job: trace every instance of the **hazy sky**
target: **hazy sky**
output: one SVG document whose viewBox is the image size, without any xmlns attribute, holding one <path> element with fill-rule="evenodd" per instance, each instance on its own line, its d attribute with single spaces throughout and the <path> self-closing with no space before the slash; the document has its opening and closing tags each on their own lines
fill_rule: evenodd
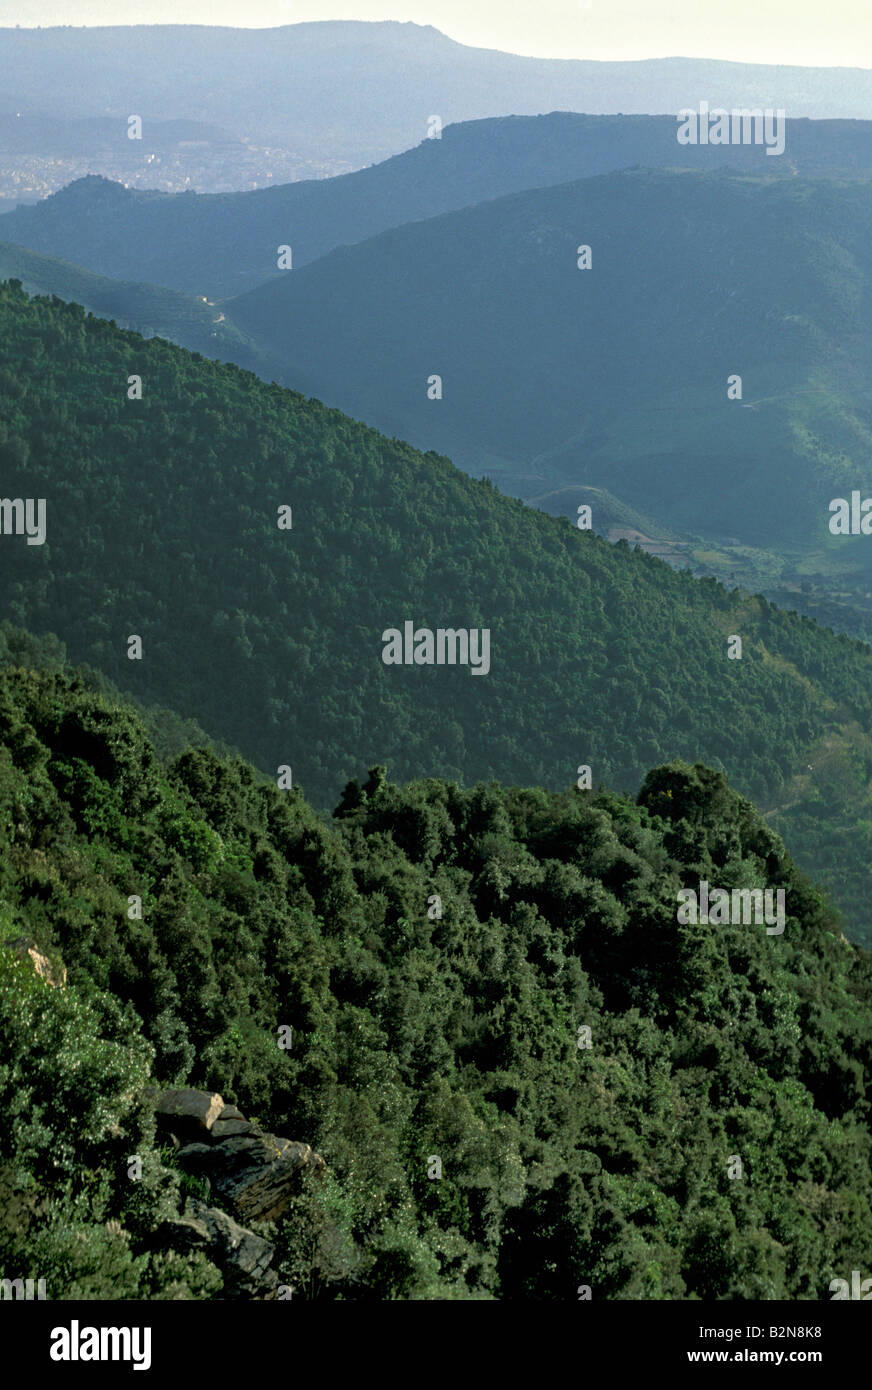
<svg viewBox="0 0 872 1390">
<path fill-rule="evenodd" d="M 399 20 L 433 26 L 462 43 L 535 56 L 625 59 L 682 55 L 758 62 L 872 67 L 872 0 L 688 0 L 681 2 L 651 0 L 0 0 L 0 24 L 29 26 L 159 23 L 216 24 L 257 27 L 324 19 Z"/>
</svg>

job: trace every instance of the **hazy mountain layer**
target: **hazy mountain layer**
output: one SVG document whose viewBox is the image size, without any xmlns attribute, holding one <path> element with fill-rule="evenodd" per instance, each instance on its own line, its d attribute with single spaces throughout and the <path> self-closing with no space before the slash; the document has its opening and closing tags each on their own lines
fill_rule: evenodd
<svg viewBox="0 0 872 1390">
<path fill-rule="evenodd" d="M 357 246 L 345 248 L 227 305 L 227 313 L 271 354 L 285 356 L 285 381 L 389 432 L 446 452 L 475 475 L 487 471 L 505 490 L 533 498 L 573 484 L 602 487 L 673 529 L 783 554 L 801 552 L 810 563 L 870 567 L 868 538 L 831 535 L 829 503 L 857 488 L 869 492 L 872 434 L 867 385 L 872 365 L 872 190 L 871 182 L 633 170 L 526 192 L 387 232 Z"/>
<path fill-rule="evenodd" d="M 444 124 L 489 116 L 571 110 L 598 113 L 673 113 L 688 105 L 783 107 L 791 117 L 872 119 L 872 75 L 868 70 L 755 65 L 687 58 L 622 62 L 536 59 L 463 46 L 428 26 L 396 23 L 322 22 L 254 30 L 185 25 L 0 30 L 0 66 L 4 73 L 5 108 L 67 117 L 142 115 L 143 120 L 191 119 L 214 124 L 253 141 L 284 146 L 292 141 L 303 158 L 363 165 L 409 148 L 425 135 L 430 116 L 439 114 Z"/>
<path fill-rule="evenodd" d="M 213 299 L 234 295 L 277 276 L 278 247 L 290 245 L 296 269 L 340 245 L 360 242 L 389 228 L 517 192 L 634 166 L 744 169 L 767 173 L 872 173 L 872 125 L 865 122 L 788 120 L 784 156 L 770 158 L 764 145 L 679 145 L 674 116 L 592 116 L 558 112 L 538 117 L 508 117 L 449 126 L 439 139 L 427 139 L 392 159 L 357 172 L 330 179 L 312 179 L 244 193 L 203 196 L 190 192 L 162 196 L 96 178 L 83 179 L 31 208 L 20 210 L 0 220 L 0 237 L 119 278 L 149 281 Z"/>
</svg>

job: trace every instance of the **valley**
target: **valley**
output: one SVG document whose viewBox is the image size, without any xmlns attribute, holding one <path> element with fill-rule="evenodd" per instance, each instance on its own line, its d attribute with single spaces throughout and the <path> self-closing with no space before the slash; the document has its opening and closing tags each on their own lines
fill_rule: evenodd
<svg viewBox="0 0 872 1390">
<path fill-rule="evenodd" d="M 127 1360 L 198 1375 L 218 1329 L 223 1371 L 286 1361 L 294 1310 L 402 1302 L 584 1303 L 585 1353 L 615 1359 L 614 1314 L 634 1333 L 619 1356 L 626 1375 L 714 1355 L 688 1348 L 747 1328 L 730 1360 L 806 1359 L 810 1342 L 760 1310 L 799 1304 L 819 1330 L 830 1380 L 858 1342 L 823 1304 L 863 1296 L 872 1264 L 872 330 L 872 80 L 867 35 L 838 38 L 849 0 L 833 0 L 824 22 L 791 5 L 656 13 L 646 4 L 478 8 L 439 28 L 449 12 L 349 21 L 321 7 L 279 27 L 262 6 L 180 4 L 170 26 L 154 0 L 107 26 L 73 0 L 38 0 L 39 27 L 0 27 L 0 1086 L 0 1300 L 34 1301 L 24 1360 L 39 1366 L 39 1316 L 71 1322 L 51 1332 L 51 1359 Z M 257 1311 L 274 1300 L 293 1305 L 278 1323 Z"/>
</svg>

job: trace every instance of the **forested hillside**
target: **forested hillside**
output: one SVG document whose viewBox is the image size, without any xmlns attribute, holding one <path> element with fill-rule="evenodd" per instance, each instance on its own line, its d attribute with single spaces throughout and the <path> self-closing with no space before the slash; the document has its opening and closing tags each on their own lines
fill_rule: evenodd
<svg viewBox="0 0 872 1390">
<path fill-rule="evenodd" d="M 0 279 L 18 279 L 29 294 L 53 296 L 80 304 L 93 314 L 116 321 L 120 327 L 133 329 L 147 337 L 161 336 L 196 351 L 249 368 L 268 378 L 275 373 L 275 364 L 268 362 L 244 333 L 240 332 L 218 308 L 190 295 L 144 283 L 112 279 L 89 271 L 80 266 L 9 243 L 0 242 Z"/>
<path fill-rule="evenodd" d="M 327 1163 L 278 1220 L 257 1230 L 275 1245 L 277 1273 L 301 1298 L 576 1300 L 582 1284 L 598 1299 L 823 1299 L 831 1280 L 870 1266 L 870 956 L 844 940 L 830 911 L 754 808 L 706 767 L 675 764 L 650 771 L 636 800 L 605 791 L 559 793 L 427 779 L 400 788 L 377 766 L 347 786 L 332 822 L 311 810 L 297 789 L 282 793 L 245 765 L 200 748 L 160 761 L 135 714 L 67 670 L 29 669 L 52 660 L 52 647 L 6 629 L 0 685 L 0 1021 L 6 1048 L 0 1075 L 0 1260 L 5 1271 L 39 1270 L 51 1298 L 230 1297 L 210 1260 L 166 1250 L 160 1234 L 196 1189 L 156 1137 L 146 1087 L 184 1082 L 213 1089 L 275 1129 L 307 1139 Z M 756 886 L 785 891 L 786 929 L 678 925 L 677 891 L 704 878 L 728 888 Z M 11 944 L 32 941 L 53 968 L 40 979 Z M 142 1177 L 130 1178 L 131 1153 L 141 1157 Z"/>
<path fill-rule="evenodd" d="M 872 451 L 866 384 L 872 368 L 872 184 L 866 179 L 766 177 L 637 169 L 526 192 L 393 230 L 331 255 L 227 304 L 227 315 L 286 366 L 277 379 L 419 446 L 440 449 L 476 477 L 486 473 L 505 491 L 529 499 L 561 493 L 573 518 L 588 486 L 602 488 L 685 543 L 696 569 L 751 588 L 865 638 L 872 638 L 872 565 L 865 536 L 830 534 L 830 501 L 859 489 L 866 498 Z"/>
<path fill-rule="evenodd" d="M 485 468 L 515 494 L 530 497 L 569 483 L 606 487 L 626 503 L 669 524 L 776 550 L 857 546 L 856 540 L 830 537 L 828 503 L 845 488 L 865 487 L 872 453 L 865 387 L 872 363 L 872 182 L 632 170 L 520 194 L 385 232 L 230 302 L 227 312 L 268 350 L 285 355 L 287 382 L 421 447 L 439 447 L 479 477 Z M 441 380 L 441 399 L 427 389 L 433 373 Z M 733 376 L 741 378 L 741 397 L 727 395 Z"/>
<path fill-rule="evenodd" d="M 830 884 L 854 934 L 871 933 L 866 878 L 872 847 L 869 782 L 872 765 L 872 652 L 758 599 L 698 580 L 505 498 L 434 454 L 424 455 L 301 396 L 154 339 L 146 341 L 58 301 L 31 300 L 13 283 L 0 293 L 0 458 L 5 496 L 46 500 L 45 544 L 29 544 L 25 534 L 0 537 L 3 616 L 66 641 L 73 661 L 87 661 L 147 703 L 168 706 L 238 748 L 273 778 L 285 766 L 318 806 L 330 806 L 367 749 L 404 779 L 425 773 L 470 782 L 491 777 L 558 790 L 574 783 L 579 765 L 607 784 L 635 792 L 648 765 L 678 757 L 724 766 L 742 791 L 762 803 L 810 873 Z M 478 679 L 462 666 L 386 666 L 383 632 L 406 623 L 490 630 L 491 670 Z M 727 658 L 731 636 L 743 637 L 742 659 Z M 129 376 L 141 377 L 142 399 L 129 399 Z"/>
<path fill-rule="evenodd" d="M 156 193 L 95 176 L 79 179 L 52 196 L 0 219 L 0 238 L 79 264 L 103 275 L 165 286 L 214 299 L 231 297 L 285 273 L 277 270 L 277 247 L 290 244 L 297 269 L 341 245 L 361 242 L 388 229 L 518 192 L 636 166 L 692 169 L 736 169 L 774 175 L 872 173 L 872 126 L 869 122 L 786 120 L 784 157 L 771 158 L 763 145 L 682 145 L 676 140 L 676 116 L 591 116 L 567 110 L 539 116 L 508 116 L 446 125 L 439 138 L 426 138 L 424 128 L 408 137 L 412 148 L 380 163 L 348 174 L 224 194 Z"/>
</svg>

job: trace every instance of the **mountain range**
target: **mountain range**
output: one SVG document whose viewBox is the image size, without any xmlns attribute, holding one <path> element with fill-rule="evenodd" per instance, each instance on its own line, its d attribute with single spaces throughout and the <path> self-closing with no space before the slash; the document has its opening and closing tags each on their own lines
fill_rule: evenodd
<svg viewBox="0 0 872 1390">
<path fill-rule="evenodd" d="M 269 1301 L 808 1301 L 862 1294 L 872 1255 L 872 905 L 872 541 L 872 72 L 671 59 L 633 63 L 535 60 L 470 48 L 418 24 L 335 22 L 256 30 L 180 25 L 0 31 L 0 1113 L 0 1295 L 70 1300 Z M 786 109 L 783 154 L 761 144 L 682 144 L 675 115 L 701 104 Z"/>
<path fill-rule="evenodd" d="M 830 534 L 831 500 L 868 485 L 871 425 L 866 386 L 872 364 L 872 186 L 865 180 L 658 171 L 637 169 L 536 189 L 398 228 L 323 258 L 226 304 L 227 315 L 285 367 L 283 380 L 418 446 L 440 449 L 477 477 L 486 472 L 505 491 L 530 498 L 562 491 L 565 514 L 576 516 L 578 487 L 600 487 L 674 532 L 773 554 L 802 571 L 855 569 L 859 588 L 870 586 L 865 538 Z"/>
<path fill-rule="evenodd" d="M 293 268 L 299 268 L 338 247 L 366 240 L 388 229 L 508 195 L 637 166 L 754 172 L 771 176 L 779 169 L 790 175 L 872 175 L 872 122 L 787 120 L 784 156 L 770 158 L 764 145 L 679 145 L 675 116 L 594 116 L 557 111 L 537 117 L 509 116 L 449 125 L 438 139 L 426 139 L 375 166 L 329 179 L 311 179 L 243 192 L 215 194 L 169 193 L 130 188 L 96 175 L 76 181 L 33 206 L 16 210 L 0 218 L 0 238 L 76 263 L 109 277 L 146 281 L 214 299 L 227 298 L 279 277 L 276 254 L 280 245 L 291 245 Z"/>
<path fill-rule="evenodd" d="M 311 394 L 391 434 L 449 454 L 460 466 L 553 513 L 571 517 L 594 495 L 593 526 L 611 539 L 625 538 L 675 563 L 754 590 L 857 636 L 872 635 L 872 586 L 863 536 L 831 535 L 829 504 L 867 486 L 870 425 L 864 388 L 869 369 L 869 129 L 864 123 L 791 121 L 784 160 L 768 160 L 763 147 L 680 146 L 673 118 L 551 115 L 463 123 L 378 166 L 338 178 L 219 196 L 149 194 L 96 178 L 83 179 L 36 206 L 0 218 L 0 236 L 9 237 L 0 266 L 38 293 L 54 293 Z M 580 272 L 577 250 L 588 243 L 596 264 Z M 670 158 L 686 160 L 686 168 L 646 169 Z M 290 247 L 290 271 L 276 269 L 280 248 Z M 430 399 L 429 381 L 442 377 L 442 399 Z"/>
<path fill-rule="evenodd" d="M 112 117 L 126 124 L 129 114 L 139 114 L 145 122 L 186 119 L 214 125 L 253 142 L 291 149 L 304 159 L 321 161 L 330 173 L 367 164 L 404 150 L 425 136 L 431 115 L 440 115 L 443 125 L 482 117 L 570 110 L 599 114 L 665 114 L 707 100 L 714 106 L 784 108 L 791 117 L 872 119 L 872 76 L 866 69 L 770 66 L 679 57 L 629 62 L 529 58 L 461 45 L 432 27 L 408 23 L 335 21 L 250 30 L 189 25 L 0 29 L 0 66 L 5 73 L 3 109 L 28 116 L 52 114 L 59 118 Z"/>
</svg>

